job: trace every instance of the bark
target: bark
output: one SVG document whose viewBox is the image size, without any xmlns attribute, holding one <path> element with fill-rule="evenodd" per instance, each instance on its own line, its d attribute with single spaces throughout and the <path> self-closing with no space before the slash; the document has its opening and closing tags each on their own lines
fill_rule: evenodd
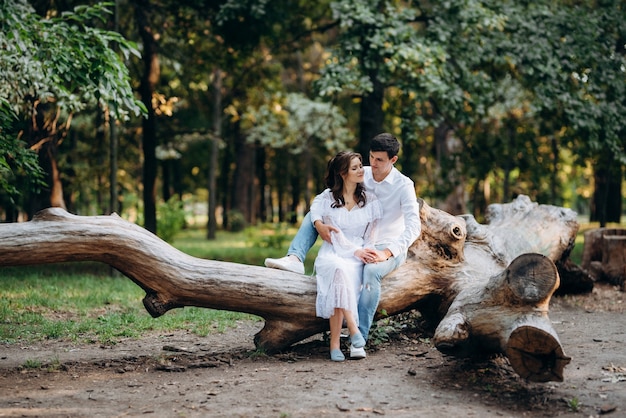
<svg viewBox="0 0 626 418">
<path fill-rule="evenodd" d="M 231 205 L 231 210 L 240 212 L 247 224 L 255 223 L 254 212 L 252 209 L 252 197 L 254 185 L 255 148 L 253 144 L 248 143 L 239 125 L 235 127 L 234 140 L 234 147 L 235 169 L 233 176 L 231 191 L 232 200 Z"/>
<path fill-rule="evenodd" d="M 622 290 L 624 290 L 626 279 L 626 229 L 608 228 L 597 228 L 585 232 L 581 267 L 587 271 L 594 281 L 604 281 L 621 286 Z"/>
<path fill-rule="evenodd" d="M 208 212 L 207 239 L 213 240 L 216 238 L 217 226 L 217 181 L 216 181 L 218 166 L 218 161 L 219 143 L 222 133 L 222 83 L 223 75 L 220 68 L 215 68 L 213 73 L 212 94 L 213 111 L 211 116 L 213 127 L 213 136 L 210 141 L 210 152 L 208 174 Z"/>
<path fill-rule="evenodd" d="M 439 324 L 433 339 L 439 350 L 457 355 L 470 355 L 478 351 L 504 353 L 517 373 L 532 381 L 562 380 L 564 367 L 569 361 L 548 318 L 548 307 L 551 295 L 558 286 L 559 278 L 554 262 L 571 249 L 578 229 L 575 213 L 566 209 L 532 203 L 526 196 L 520 196 L 511 204 L 489 206 L 488 225 L 479 225 L 472 216 L 457 217 L 420 203 L 423 234 L 410 248 L 406 263 L 384 279 L 379 311 L 391 315 L 418 308 L 426 318 Z M 257 346 L 269 352 L 276 352 L 328 328 L 328 321 L 315 317 L 316 285 L 310 277 L 267 268 L 194 258 L 177 250 L 143 228 L 123 220 L 116 215 L 87 217 L 72 215 L 57 207 L 40 212 L 31 222 L 0 225 L 0 265 L 4 266 L 74 261 L 99 261 L 113 266 L 145 290 L 144 306 L 155 318 L 174 308 L 194 306 L 251 313 L 265 318 L 266 325 L 254 338 Z"/>
<path fill-rule="evenodd" d="M 378 79 L 377 70 L 372 69 L 369 73 L 369 77 L 372 82 L 372 91 L 362 96 L 359 111 L 359 138 L 358 151 L 364 158 L 368 162 L 370 143 L 373 137 L 383 132 L 383 126 L 384 118 L 383 105 L 384 91 L 385 87 L 382 82 Z"/>
<path fill-rule="evenodd" d="M 144 225 L 150 231 L 156 233 L 157 229 L 156 207 L 157 165 L 156 153 L 157 139 L 156 116 L 152 101 L 152 97 L 159 82 L 160 74 L 160 65 L 157 40 L 158 36 L 154 32 L 149 19 L 152 9 L 149 0 L 135 0 L 135 18 L 138 30 L 143 43 L 143 56 L 144 72 L 141 78 L 140 92 L 142 101 L 148 110 L 148 116 L 142 120 L 143 133 L 142 144 L 144 158 L 143 169 Z"/>
<path fill-rule="evenodd" d="M 28 214 L 30 219 L 37 211 L 50 206 L 68 209 L 64 198 L 64 191 L 61 173 L 57 158 L 58 148 L 67 136 L 71 125 L 72 115 L 70 114 L 65 121 L 61 121 L 61 110 L 54 102 L 42 103 L 38 100 L 33 103 L 33 114 L 31 118 L 31 125 L 26 134 L 29 148 L 39 154 L 39 163 L 46 173 L 47 187 L 31 196 Z"/>
</svg>

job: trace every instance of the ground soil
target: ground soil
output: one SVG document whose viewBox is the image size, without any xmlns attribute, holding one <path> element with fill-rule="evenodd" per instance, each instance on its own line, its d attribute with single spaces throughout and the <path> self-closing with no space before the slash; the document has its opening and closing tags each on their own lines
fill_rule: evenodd
<svg viewBox="0 0 626 418">
<path fill-rule="evenodd" d="M 92 417 L 145 416 L 174 417 L 291 417 L 316 416 L 363 417 L 555 417 L 626 416 L 626 327 L 624 293 L 609 285 L 596 285 L 593 292 L 585 295 L 554 297 L 551 304 L 550 315 L 565 351 L 573 360 L 566 368 L 563 382 L 533 383 L 521 379 L 502 356 L 470 360 L 443 356 L 434 348 L 424 327 L 409 322 L 400 333 L 392 333 L 389 341 L 368 349 L 368 358 L 337 363 L 329 361 L 327 344 L 320 334 L 278 355 L 266 356 L 254 351 L 253 336 L 263 326 L 262 322 L 242 322 L 224 333 L 202 337 L 183 332 L 123 341 L 113 346 L 76 345 L 60 341 L 48 341 L 31 345 L 0 345 L 0 416 Z"/>
</svg>

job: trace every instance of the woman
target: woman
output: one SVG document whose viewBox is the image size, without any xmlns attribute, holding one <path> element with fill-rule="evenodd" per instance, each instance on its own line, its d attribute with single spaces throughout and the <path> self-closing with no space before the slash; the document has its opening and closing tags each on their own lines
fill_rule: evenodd
<svg viewBox="0 0 626 418">
<path fill-rule="evenodd" d="M 337 228 L 339 232 L 331 232 L 331 243 L 324 240 L 314 264 L 317 286 L 316 315 L 320 317 L 329 319 L 330 331 L 330 356 L 332 361 L 343 361 L 345 357 L 340 348 L 340 335 L 344 320 L 350 332 L 350 339 L 354 347 L 360 348 L 365 345 L 365 341 L 358 329 L 358 315 L 357 304 L 360 291 L 364 263 L 368 262 L 370 257 L 364 248 L 374 248 L 377 221 L 382 217 L 382 209 L 375 195 L 364 190 L 363 183 L 364 173 L 361 154 L 351 152 L 340 152 L 329 162 L 325 181 L 327 188 L 315 198 L 310 210 L 312 223 L 320 221 Z"/>
</svg>

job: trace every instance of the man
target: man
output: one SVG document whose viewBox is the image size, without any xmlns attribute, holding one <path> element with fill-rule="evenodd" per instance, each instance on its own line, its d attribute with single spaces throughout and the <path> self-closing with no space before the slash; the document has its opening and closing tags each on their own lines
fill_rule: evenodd
<svg viewBox="0 0 626 418">
<path fill-rule="evenodd" d="M 363 284 L 358 305 L 359 329 L 364 339 L 367 339 L 380 299 L 381 283 L 383 277 L 399 267 L 406 259 L 408 248 L 421 234 L 421 222 L 419 216 L 419 209 L 413 181 L 398 171 L 394 166 L 398 159 L 400 144 L 394 136 L 388 133 L 381 133 L 371 140 L 369 158 L 370 166 L 365 168 L 364 184 L 366 189 L 373 192 L 378 198 L 383 208 L 383 217 L 378 226 L 376 249 L 369 250 L 372 261 L 364 265 Z M 316 241 L 318 234 L 326 241 L 330 242 L 330 232 L 336 228 L 324 224 L 321 219 L 313 219 L 307 214 L 285 257 L 274 259 L 269 258 L 265 260 L 265 266 L 303 274 L 306 254 Z M 357 348 L 350 346 L 350 358 L 362 358 L 366 356 L 364 348 Z"/>
</svg>

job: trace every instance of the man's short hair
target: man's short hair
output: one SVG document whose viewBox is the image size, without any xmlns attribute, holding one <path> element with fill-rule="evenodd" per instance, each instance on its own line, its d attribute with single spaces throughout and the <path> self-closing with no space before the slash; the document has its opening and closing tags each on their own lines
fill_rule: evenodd
<svg viewBox="0 0 626 418">
<path fill-rule="evenodd" d="M 396 137 L 389 133 L 382 133 L 377 135 L 371 140 L 370 149 L 371 152 L 378 152 L 382 151 L 387 153 L 390 159 L 399 154 L 400 147 L 400 143 Z"/>
</svg>

